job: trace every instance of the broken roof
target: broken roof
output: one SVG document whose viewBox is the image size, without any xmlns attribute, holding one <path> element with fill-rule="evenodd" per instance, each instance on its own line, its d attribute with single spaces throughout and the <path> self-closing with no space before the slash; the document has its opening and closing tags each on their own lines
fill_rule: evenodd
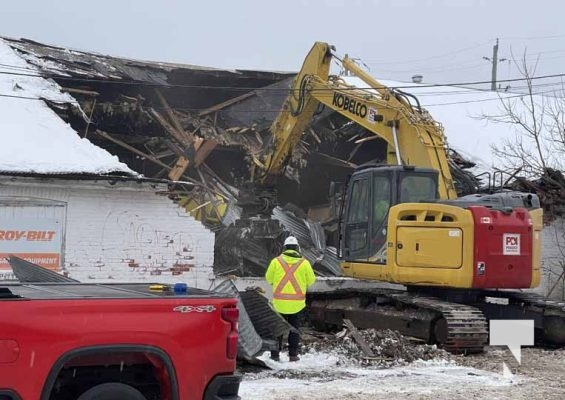
<svg viewBox="0 0 565 400">
<path fill-rule="evenodd" d="M 5 42 L 0 39 L 0 131 L 2 135 L 2 142 L 0 148 L 0 173 L 69 174 L 136 174 L 130 169 L 105 150 L 80 137 L 74 129 L 47 106 L 46 101 L 56 104 L 68 103 L 77 106 L 76 100 L 67 93 L 63 93 L 56 83 L 38 76 L 38 71 L 17 55 Z"/>
</svg>

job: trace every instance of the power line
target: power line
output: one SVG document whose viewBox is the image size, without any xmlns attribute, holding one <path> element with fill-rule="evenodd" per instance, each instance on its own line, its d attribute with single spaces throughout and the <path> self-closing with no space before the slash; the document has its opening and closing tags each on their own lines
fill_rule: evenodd
<svg viewBox="0 0 565 400">
<path fill-rule="evenodd" d="M 386 61 L 369 59 L 364 61 L 369 64 L 374 65 L 389 65 L 409 63 L 424 61 L 428 61 L 434 59 L 442 58 L 458 54 L 484 46 L 491 43 L 493 41 L 490 40 L 483 42 L 467 47 L 466 47 L 446 53 L 431 56 L 417 59 L 412 59 L 401 61 Z M 519 37 L 500 37 L 501 40 L 537 40 L 546 39 L 561 38 L 565 37 L 565 35 L 550 35 L 546 36 L 541 36 Z"/>
<path fill-rule="evenodd" d="M 410 69 L 390 69 L 382 68 L 378 65 L 369 63 L 369 65 L 375 65 L 377 70 L 384 71 L 392 73 L 414 73 L 415 71 L 420 72 L 426 72 L 449 71 L 453 71 L 464 70 L 475 69 L 479 67 L 484 66 L 484 63 L 473 63 L 467 66 L 464 64 L 451 64 L 443 66 L 427 67 L 414 67 Z"/>
<path fill-rule="evenodd" d="M 389 73 L 410 73 L 419 72 L 417 73 L 428 72 L 430 73 L 448 71 L 462 71 L 480 68 L 480 67 L 487 66 L 483 63 L 476 63 L 474 58 L 456 63 L 442 64 L 437 64 L 430 66 L 414 66 L 409 69 L 385 68 L 382 67 L 383 63 L 373 62 L 365 62 L 377 71 L 383 71 Z M 565 51 L 561 50 L 553 50 L 555 51 L 539 52 L 527 55 L 526 60 L 528 62 L 560 59 L 565 58 L 565 55 L 545 56 L 545 54 L 563 54 Z M 517 63 L 524 61 L 524 58 L 512 57 L 505 57 L 507 61 Z"/>
<path fill-rule="evenodd" d="M 27 74 L 16 72 L 0 71 L 0 75 L 7 75 L 42 78 L 46 79 L 48 78 L 60 80 L 69 80 L 79 82 L 92 82 L 108 84 L 113 84 L 133 86 L 144 86 L 172 88 L 183 88 L 206 89 L 246 91 L 263 91 L 286 92 L 300 89 L 285 88 L 253 87 L 229 86 L 195 85 L 173 84 L 164 85 L 160 83 L 152 82 L 124 81 L 117 81 L 88 78 L 82 78 L 56 75 Z M 381 88 L 401 89 L 435 87 L 447 87 L 470 86 L 488 84 L 492 81 L 470 81 L 466 82 L 435 84 L 401 85 L 388 87 L 383 85 Z M 522 78 L 518 78 L 499 80 L 497 82 L 510 82 L 545 79 L 560 77 L 565 77 L 564 73 L 560 74 L 554 74 Z M 370 90 L 376 88 L 370 87 L 353 87 L 349 88 L 343 88 L 340 90 Z M 322 91 L 333 91 L 333 88 L 316 89 Z"/>
<path fill-rule="evenodd" d="M 382 65 L 399 64 L 431 60 L 432 59 L 442 58 L 450 56 L 481 47 L 485 45 L 491 43 L 490 39 L 489 41 L 481 43 L 471 46 L 460 49 L 446 53 L 427 57 L 418 59 L 407 60 L 401 61 L 389 61 L 381 62 L 377 60 L 363 60 L 366 62 L 378 62 Z"/>
<path fill-rule="evenodd" d="M 0 97 L 12 98 L 30 100 L 39 100 L 43 101 L 44 100 L 49 100 L 47 99 L 37 97 L 21 96 L 6 94 L 0 94 Z M 63 103 L 74 104 L 75 102 L 68 101 L 66 101 Z M 78 103 L 78 102 L 75 103 L 79 104 Z"/>
<path fill-rule="evenodd" d="M 503 98 L 498 97 L 485 99 L 476 99 L 442 103 L 422 104 L 422 107 L 435 107 L 462 104 L 475 103 L 479 103 L 504 100 L 529 96 L 531 93 L 524 93 L 520 94 L 515 94 L 509 95 L 505 94 Z M 268 110 L 245 109 L 241 110 L 232 110 L 233 113 L 246 113 L 250 114 L 255 113 L 276 113 L 291 112 L 280 109 Z M 0 94 L 0 98 L 3 97 L 27 100 L 46 101 L 51 101 L 58 102 L 58 101 L 46 99 L 38 97 L 19 96 L 6 94 Z M 175 107 L 176 110 L 188 112 L 198 112 L 207 110 L 209 108 L 183 108 Z M 554 90 L 549 90 L 531 94 L 535 95 L 540 95 L 554 93 Z M 80 105 L 79 101 L 65 101 L 61 103 Z M 492 94 L 492 91 L 479 91 L 478 93 L 485 93 Z M 154 107 L 152 108 L 164 110 L 166 107 Z"/>
<path fill-rule="evenodd" d="M 4 67 L 10 69 L 26 71 L 37 72 L 37 69 L 35 69 L 24 67 L 7 64 L 0 63 L 0 67 Z"/>
<path fill-rule="evenodd" d="M 506 95 L 502 98 L 496 97 L 498 98 L 483 99 L 471 100 L 445 103 L 425 104 L 421 105 L 424 107 L 431 107 L 442 106 L 462 104 L 475 103 L 479 103 L 493 101 L 501 100 L 503 101 L 509 99 L 516 98 L 525 97 L 530 95 L 530 93 L 523 93 L 525 94 Z M 533 93 L 531 94 L 536 95 L 541 95 L 549 93 L 553 93 L 555 91 L 543 91 L 545 92 Z"/>
<path fill-rule="evenodd" d="M 540 36 L 520 37 L 502 37 L 502 39 L 507 40 L 535 40 L 546 39 L 561 38 L 565 37 L 565 34 L 561 34 L 559 35 Z"/>
</svg>

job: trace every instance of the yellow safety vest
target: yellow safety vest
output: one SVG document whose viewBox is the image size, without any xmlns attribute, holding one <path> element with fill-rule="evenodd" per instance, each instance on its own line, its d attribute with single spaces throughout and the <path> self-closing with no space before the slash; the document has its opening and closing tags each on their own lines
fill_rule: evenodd
<svg viewBox="0 0 565 400">
<path fill-rule="evenodd" d="M 289 255 L 293 252 L 287 252 L 272 260 L 268 268 L 265 276 L 268 283 L 272 285 L 273 289 L 273 305 L 276 311 L 283 314 L 295 314 L 302 310 L 305 306 L 306 289 L 315 282 L 315 277 L 311 265 L 306 259 Z"/>
</svg>

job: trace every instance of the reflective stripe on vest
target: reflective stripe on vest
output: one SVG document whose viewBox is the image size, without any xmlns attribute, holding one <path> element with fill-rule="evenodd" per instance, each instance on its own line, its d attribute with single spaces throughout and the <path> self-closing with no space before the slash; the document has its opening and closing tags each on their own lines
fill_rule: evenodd
<svg viewBox="0 0 565 400">
<path fill-rule="evenodd" d="M 304 300 L 305 296 L 301 289 L 299 284 L 294 274 L 302 264 L 306 260 L 303 258 L 299 261 L 291 266 L 288 265 L 282 256 L 276 258 L 283 269 L 285 274 L 273 292 L 273 298 L 279 300 Z M 295 292 L 296 293 L 282 293 L 283 289 L 287 283 L 291 284 Z"/>
</svg>

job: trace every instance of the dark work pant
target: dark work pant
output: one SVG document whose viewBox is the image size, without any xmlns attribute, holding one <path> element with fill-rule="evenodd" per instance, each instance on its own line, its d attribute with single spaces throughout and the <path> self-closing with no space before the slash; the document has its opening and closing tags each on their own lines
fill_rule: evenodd
<svg viewBox="0 0 565 400">
<path fill-rule="evenodd" d="M 300 339 L 299 330 L 302 326 L 304 315 L 304 309 L 299 312 L 295 314 L 280 314 L 287 322 L 295 328 L 294 330 L 290 330 L 288 337 L 288 342 L 289 356 L 297 356 L 299 347 Z M 278 358 L 279 354 L 283 347 L 283 337 L 278 337 L 279 351 L 271 351 L 271 358 Z"/>
</svg>

